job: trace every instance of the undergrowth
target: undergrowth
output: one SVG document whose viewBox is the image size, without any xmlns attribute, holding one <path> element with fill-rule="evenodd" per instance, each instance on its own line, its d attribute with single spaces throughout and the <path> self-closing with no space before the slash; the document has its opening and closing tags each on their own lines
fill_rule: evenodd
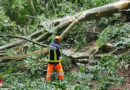
<svg viewBox="0 0 130 90">
<path fill-rule="evenodd" d="M 34 90 L 38 89 L 45 90 L 67 90 L 65 89 L 72 90 L 89 90 L 93 88 L 95 88 L 103 90 L 110 89 L 111 87 L 111 85 L 118 86 L 122 85 L 125 80 L 124 77 L 118 75 L 118 71 L 119 67 L 120 66 L 122 61 L 126 63 L 126 65 L 129 61 L 129 55 L 127 54 L 123 54 L 118 58 L 114 56 L 104 56 L 100 59 L 96 61 L 92 61 L 88 64 L 86 65 L 84 64 L 80 65 L 80 64 L 78 65 L 79 69 L 79 72 L 71 73 L 69 71 L 71 67 L 71 65 L 63 63 L 63 65 L 65 73 L 65 77 L 63 81 L 61 83 L 58 79 L 57 73 L 55 72 L 52 77 L 52 82 L 47 82 L 46 83 L 45 78 L 47 76 L 43 75 L 43 68 L 41 68 L 43 64 L 42 63 L 44 62 L 40 62 L 40 63 L 35 65 L 35 63 L 32 64 L 30 68 L 30 66 L 25 69 L 23 69 L 23 66 L 27 64 L 23 63 L 27 60 L 23 61 L 16 62 L 12 61 L 5 66 L 3 65 L 5 65 L 4 63 L 0 64 L 4 66 L 1 66 L 0 67 L 1 68 L 0 70 L 3 82 L 5 88 L 10 88 L 11 90 L 18 89 L 30 89 Z M 64 62 L 68 59 L 66 58 L 64 59 L 66 59 Z M 67 61 L 67 62 L 71 62 L 69 61 Z M 31 59 L 29 60 L 31 61 Z"/>
<path fill-rule="evenodd" d="M 130 24 L 128 23 L 125 23 L 121 24 L 116 24 L 113 26 L 109 26 L 102 31 L 99 36 L 99 39 L 97 40 L 97 44 L 100 46 L 107 43 L 112 43 L 113 44 L 115 48 L 122 49 L 123 48 L 130 47 L 130 41 L 129 37 L 130 31 Z"/>
<path fill-rule="evenodd" d="M 130 58 L 129 54 L 126 54 L 118 56 L 113 55 L 109 56 L 104 56 L 100 58 L 102 59 L 97 60 L 93 60 L 88 64 L 78 64 L 79 72 L 71 73 L 70 70 L 72 67 L 71 59 L 66 58 L 68 57 L 63 57 L 62 61 L 63 67 L 65 73 L 65 77 L 63 81 L 61 83 L 58 79 L 56 71 L 52 77 L 52 82 L 48 82 L 48 84 L 45 80 L 46 74 L 46 68 L 47 63 L 46 61 L 46 57 L 38 61 L 35 61 L 39 54 L 37 55 L 33 55 L 28 57 L 28 58 L 20 60 L 17 61 L 13 60 L 9 62 L 6 61 L 2 62 L 0 60 L 0 77 L 2 77 L 2 82 L 4 86 L 4 88 L 8 88 L 12 90 L 22 89 L 27 90 L 63 90 L 90 90 L 94 88 L 96 89 L 103 90 L 111 89 L 111 85 L 118 86 L 122 85 L 125 80 L 124 77 L 118 75 L 118 70 L 121 66 L 122 67 L 124 71 L 128 70 L 129 62 L 129 58 Z M 4 2 L 0 1 L 3 6 L 1 7 L 5 9 L 0 9 L 0 32 L 4 35 L 24 35 L 23 30 L 24 29 L 26 29 L 27 35 L 26 37 L 34 32 L 38 29 L 45 29 L 42 27 L 38 26 L 40 21 L 44 20 L 45 21 L 47 17 L 50 18 L 57 18 L 65 16 L 72 15 L 78 12 L 95 7 L 104 5 L 105 4 L 110 3 L 118 0 L 103 0 L 101 3 L 101 0 L 72 0 L 69 2 L 65 0 L 60 0 L 57 4 L 57 6 L 53 6 L 56 8 L 45 10 L 45 7 L 40 7 L 43 6 L 44 2 L 36 0 L 38 1 L 35 7 L 36 9 L 36 14 L 32 13 L 32 8 L 29 1 L 15 0 L 10 1 L 12 3 L 5 3 L 10 0 L 3 0 Z M 130 47 L 130 41 L 129 37 L 130 31 L 130 27 L 129 23 L 118 24 L 114 24 L 114 26 L 111 25 L 111 21 L 115 20 L 120 18 L 120 15 L 114 18 L 106 19 L 108 18 L 103 18 L 99 21 L 97 26 L 100 26 L 96 29 L 102 28 L 102 32 L 99 36 L 97 43 L 100 45 L 107 44 L 105 43 L 111 42 L 114 46 L 116 48 L 123 48 Z M 93 28 L 96 21 L 97 20 L 94 20 L 87 22 L 76 25 L 63 42 L 63 44 L 65 43 L 69 44 L 77 49 L 79 49 L 87 47 L 88 40 L 89 38 L 88 31 L 92 31 L 92 27 Z M 33 51 L 42 49 L 42 47 L 38 46 L 34 46 L 33 44 L 27 43 L 24 45 L 29 47 L 28 51 L 31 52 Z M 0 45 L 4 45 L 14 40 L 0 38 Z M 14 56 L 13 49 L 9 49 L 11 50 L 7 50 L 6 49 L 8 56 Z M 48 0 L 47 4 L 48 4 L 47 8 L 52 7 L 55 3 L 56 2 L 48 2 L 53 0 Z M 6 10 L 6 14 L 9 16 L 4 15 Z M 14 16 L 19 17 L 17 18 L 13 18 Z M 7 17 L 10 16 L 11 20 Z M 84 8 L 78 8 L 82 6 Z M 77 2 L 80 1 L 80 3 Z M 49 20 L 48 23 L 50 23 Z"/>
</svg>

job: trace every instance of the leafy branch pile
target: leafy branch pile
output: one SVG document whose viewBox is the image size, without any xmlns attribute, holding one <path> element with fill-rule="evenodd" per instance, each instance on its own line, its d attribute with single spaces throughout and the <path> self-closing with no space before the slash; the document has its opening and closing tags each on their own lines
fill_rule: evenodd
<svg viewBox="0 0 130 90">
<path fill-rule="evenodd" d="M 13 62 L 8 63 L 9 67 L 3 68 L 5 67 L 2 67 L 2 71 L 6 70 L 5 71 L 3 76 L 2 74 L 2 77 L 4 80 L 3 84 L 7 87 L 11 89 L 18 89 L 16 88 L 22 89 L 26 89 L 24 88 L 31 89 L 70 89 L 74 89 L 72 90 L 78 89 L 82 89 L 84 90 L 93 88 L 102 89 L 112 89 L 111 85 L 118 86 L 123 85 L 121 84 L 125 81 L 124 77 L 118 75 L 118 70 L 120 65 L 123 66 L 124 68 L 124 70 L 128 70 L 127 64 L 129 61 L 129 55 L 126 55 L 124 54 L 120 56 L 117 58 L 114 56 L 108 57 L 110 56 L 105 56 L 100 59 L 96 61 L 92 61 L 88 64 L 87 65 L 83 64 L 78 64 L 79 70 L 78 72 L 72 73 L 67 70 L 65 74 L 65 78 L 64 78 L 63 82 L 59 82 L 59 81 L 55 72 L 52 77 L 52 82 L 48 83 L 45 80 L 41 70 L 42 70 L 42 64 L 39 63 L 39 65 L 37 64 L 35 68 L 34 65 L 32 65 L 33 67 L 30 66 L 30 71 L 29 68 L 25 68 L 28 69 L 23 72 L 20 68 L 21 67 L 25 64 L 22 62 L 21 63 L 12 61 Z M 121 62 L 125 62 L 126 64 L 122 65 L 121 64 Z M 28 63 L 30 61 L 32 61 L 28 59 Z M 68 67 L 66 63 L 66 66 L 63 67 Z M 20 67 L 18 68 L 16 67 Z M 11 64 L 12 63 L 14 64 Z M 17 66 L 14 66 L 15 65 Z"/>
<path fill-rule="evenodd" d="M 129 38 L 130 30 L 130 26 L 129 21 L 124 23 L 124 16 L 120 13 L 118 17 L 116 14 L 108 18 L 109 17 L 100 18 L 106 16 L 114 12 L 118 12 L 120 9 L 117 4 L 111 4 L 113 12 L 110 12 L 111 8 L 107 6 L 103 6 L 103 5 L 113 2 L 118 0 L 103 0 L 105 1 L 97 0 L 2 0 L 0 3 L 0 33 L 6 38 L 0 38 L 0 45 L 0 49 L 3 50 L 2 52 L 6 53 L 5 57 L 10 56 L 14 56 L 21 55 L 31 52 L 38 50 L 42 50 L 44 48 L 34 44 L 23 40 L 11 39 L 6 37 L 8 33 L 8 35 L 15 35 L 22 36 L 27 39 L 36 42 L 44 43 L 48 44 L 51 40 L 52 41 L 55 35 L 59 35 L 64 36 L 62 42 L 63 49 L 70 49 L 70 51 L 79 51 L 80 55 L 84 50 L 86 55 L 90 50 L 90 54 L 88 54 L 88 57 L 82 57 L 78 59 L 70 57 L 69 55 L 63 56 L 62 60 L 63 66 L 65 73 L 65 79 L 60 83 L 57 77 L 57 73 L 54 73 L 52 77 L 52 82 L 47 83 L 45 80 L 46 74 L 46 69 L 47 61 L 48 57 L 43 53 L 38 53 L 35 55 L 30 55 L 26 58 L 18 60 L 8 60 L 0 61 L 0 77 L 2 77 L 4 87 L 12 89 L 45 89 L 50 90 L 52 89 L 75 90 L 104 89 L 113 89 L 113 86 L 120 86 L 126 82 L 126 78 L 119 74 L 129 70 L 129 52 L 130 42 Z M 113 44 L 114 48 L 112 46 L 112 51 L 120 52 L 116 54 L 112 52 L 108 52 L 107 55 L 102 52 L 102 55 L 97 57 L 96 56 L 100 50 L 103 45 L 107 45 L 107 43 Z M 5 50 L 1 48 L 2 47 L 9 43 L 10 44 L 17 41 L 21 43 L 17 45 L 14 43 L 16 46 Z M 21 48 L 23 51 L 16 53 L 15 50 Z M 100 10 L 99 8 L 94 9 L 90 9 L 98 6 L 102 6 Z M 28 49 L 25 53 L 23 48 L 28 47 Z M 69 34 L 68 31 L 65 37 L 63 33 L 68 30 Z M 94 51 L 96 46 L 98 48 L 96 52 Z M 119 51 L 124 49 L 128 49 L 125 51 Z M 120 2 L 128 2 L 126 0 Z M 116 25 L 116 20 L 119 22 Z M 107 14 L 104 10 L 108 11 Z M 89 58 L 91 55 L 92 54 L 92 58 Z M 128 3 L 128 9 L 129 7 L 129 1 Z M 122 21 L 118 21 L 120 19 Z M 68 54 L 71 52 L 67 52 Z M 122 4 L 125 5 L 125 3 Z"/>
</svg>

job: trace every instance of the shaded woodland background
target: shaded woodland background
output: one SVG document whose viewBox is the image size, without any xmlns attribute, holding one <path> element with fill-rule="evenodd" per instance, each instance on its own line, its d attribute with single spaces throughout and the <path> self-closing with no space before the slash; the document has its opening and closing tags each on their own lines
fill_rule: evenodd
<svg viewBox="0 0 130 90">
<path fill-rule="evenodd" d="M 130 88 L 130 59 L 129 61 L 130 55 L 130 5 L 130 0 L 73 0 L 0 0 L 0 77 L 2 77 L 4 88 L 17 89 L 25 89 L 58 90 L 89 90 L 94 89 L 107 90 L 113 90 L 117 89 L 122 90 L 126 89 L 127 90 Z M 53 40 L 56 35 L 60 35 L 62 38 L 61 46 L 63 47 L 63 54 L 62 58 L 63 68 L 65 73 L 65 77 L 63 82 L 59 82 L 56 71 L 52 77 L 52 82 L 48 83 L 45 82 L 48 54 L 48 44 L 53 41 Z"/>
</svg>

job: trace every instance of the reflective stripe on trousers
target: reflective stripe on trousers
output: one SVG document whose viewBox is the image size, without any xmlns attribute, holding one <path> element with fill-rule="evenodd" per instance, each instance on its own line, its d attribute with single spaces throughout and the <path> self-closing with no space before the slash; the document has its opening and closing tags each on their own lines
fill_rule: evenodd
<svg viewBox="0 0 130 90">
<path fill-rule="evenodd" d="M 47 77 L 52 77 L 50 76 L 54 73 L 47 73 Z"/>
<path fill-rule="evenodd" d="M 53 74 L 53 70 L 55 66 L 58 73 L 59 80 L 62 80 L 64 77 L 62 66 L 60 61 L 59 64 L 55 65 L 51 64 L 48 64 L 47 74 L 46 79 L 47 81 L 51 80 L 51 75 Z"/>
<path fill-rule="evenodd" d="M 63 76 L 65 74 L 62 72 L 58 72 L 59 77 L 60 76 Z"/>
</svg>

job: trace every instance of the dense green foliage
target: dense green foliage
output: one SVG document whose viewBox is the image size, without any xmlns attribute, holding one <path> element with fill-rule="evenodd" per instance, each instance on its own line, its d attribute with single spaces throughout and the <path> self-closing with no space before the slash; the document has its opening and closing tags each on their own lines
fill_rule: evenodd
<svg viewBox="0 0 130 90">
<path fill-rule="evenodd" d="M 102 33 L 100 33 L 99 39 L 97 41 L 98 44 L 101 45 L 105 44 L 109 42 L 113 43 L 115 48 L 120 48 L 118 49 L 123 48 L 130 47 L 130 40 L 128 36 L 130 33 L 130 24 L 129 23 L 127 24 L 122 24 L 124 25 L 120 24 L 116 24 L 113 26 L 109 26 L 102 31 Z"/>
<path fill-rule="evenodd" d="M 48 89 L 48 90 L 55 89 L 63 89 L 63 90 L 67 88 L 72 90 L 79 89 L 84 90 L 88 90 L 94 87 L 98 89 L 109 89 L 108 87 L 111 85 L 119 86 L 124 82 L 124 78 L 122 76 L 118 76 L 118 69 L 122 62 L 128 63 L 130 58 L 129 55 L 126 55 L 124 54 L 120 56 L 117 58 L 113 56 L 110 57 L 106 56 L 103 57 L 97 61 L 91 61 L 89 65 L 82 64 L 78 64 L 79 66 L 79 72 L 70 74 L 68 71 L 67 67 L 71 65 L 66 66 L 68 65 L 64 63 L 63 62 L 64 68 L 65 66 L 67 71 L 66 71 L 64 80 L 61 82 L 60 83 L 55 72 L 52 77 L 52 82 L 47 83 L 44 78 L 46 76 L 42 75 L 42 68 L 41 68 L 43 64 L 39 62 L 35 67 L 35 65 L 31 65 L 34 67 L 29 66 L 25 71 L 23 67 L 27 62 L 31 61 L 30 59 L 26 60 L 18 62 L 13 61 L 7 64 L 8 67 L 1 67 L 1 69 L 3 73 L 2 77 L 4 81 L 3 84 L 7 87 L 11 89 L 45 89 L 43 90 Z M 126 70 L 129 68 L 127 67 L 123 69 Z M 124 66 L 124 67 L 128 65 L 126 64 L 122 65 Z M 0 65 L 5 65 L 4 63 Z M 66 61 L 67 60 L 63 61 L 66 62 Z M 22 71 L 24 70 L 24 72 Z"/>
<path fill-rule="evenodd" d="M 1 8 L 0 9 L 0 33 L 8 33 L 8 32 L 13 30 L 13 28 L 15 32 L 15 22 L 12 22 L 5 14 L 4 10 Z"/>
<path fill-rule="evenodd" d="M 18 89 L 36 90 L 89 90 L 93 89 L 106 90 L 112 89 L 112 86 L 119 86 L 123 84 L 126 79 L 118 74 L 120 69 L 123 69 L 124 71 L 128 70 L 129 62 L 129 57 L 130 59 L 129 53 L 118 55 L 112 54 L 108 56 L 103 56 L 99 59 L 92 59 L 88 64 L 80 63 L 73 64 L 72 60 L 64 55 L 62 59 L 63 68 L 65 72 L 65 78 L 61 83 L 58 79 L 56 71 L 52 77 L 52 82 L 47 82 L 45 81 L 47 65 L 47 56 L 41 59 L 36 59 L 42 54 L 30 55 L 28 58 L 17 61 L 13 60 L 9 62 L 6 61 L 2 62 L 0 60 L 0 77 L 2 77 L 4 87 L 13 90 Z M 51 20 L 64 17 L 65 16 L 73 15 L 81 11 L 111 3 L 118 0 L 0 0 L 0 34 L 4 35 L 6 38 L 0 38 L 0 46 L 4 45 L 18 39 L 13 39 L 7 38 L 6 35 L 16 35 L 26 37 L 34 32 L 38 30 L 43 30 L 43 32 L 49 32 L 53 32 L 52 36 L 48 37 L 48 42 L 52 41 L 57 32 L 54 32 L 55 30 L 54 26 L 49 26 L 51 21 Z M 93 20 L 85 22 L 81 22 L 74 26 L 68 36 L 62 41 L 61 45 L 65 48 L 73 48 L 77 50 L 85 49 L 89 47 L 89 42 L 96 42 L 99 46 L 103 45 L 107 43 L 112 43 L 116 49 L 125 49 L 130 47 L 130 41 L 129 37 L 130 33 L 130 23 L 128 22 L 124 23 L 123 20 L 117 23 L 112 21 L 124 18 L 120 13 L 118 15 L 114 15 L 110 17 L 105 17 L 97 20 Z M 21 47 L 28 46 L 28 52 L 32 52 L 36 50 L 40 50 L 44 47 L 42 47 L 28 42 L 23 45 L 19 46 Z M 13 56 L 22 55 L 23 52 L 16 54 L 14 52 L 14 48 L 9 49 L 4 50 L 8 56 Z M 72 73 L 71 71 L 72 67 L 77 67 L 79 71 Z M 39 25 L 42 21 L 45 27 L 40 27 Z M 25 35 L 24 30 L 26 30 L 27 35 Z M 62 34 L 59 31 L 58 34 Z"/>
</svg>

